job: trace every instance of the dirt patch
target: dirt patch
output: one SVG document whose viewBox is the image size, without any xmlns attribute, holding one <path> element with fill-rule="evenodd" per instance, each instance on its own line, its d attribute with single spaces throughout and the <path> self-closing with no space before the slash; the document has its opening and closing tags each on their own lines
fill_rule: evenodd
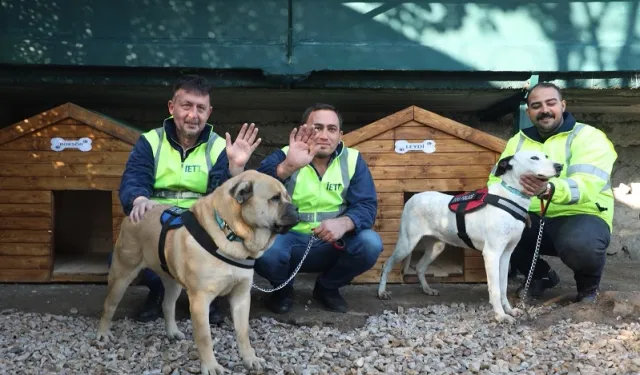
<svg viewBox="0 0 640 375">
<path fill-rule="evenodd" d="M 546 313 L 531 321 L 531 324 L 537 328 L 544 329 L 561 321 L 566 321 L 575 323 L 580 322 L 592 322 L 598 324 L 604 324 L 613 326 L 624 323 L 636 322 L 640 321 L 640 292 L 606 291 L 600 295 L 596 303 L 573 303 L 572 299 L 575 295 L 568 294 L 558 298 L 558 302 L 553 309 Z"/>
</svg>

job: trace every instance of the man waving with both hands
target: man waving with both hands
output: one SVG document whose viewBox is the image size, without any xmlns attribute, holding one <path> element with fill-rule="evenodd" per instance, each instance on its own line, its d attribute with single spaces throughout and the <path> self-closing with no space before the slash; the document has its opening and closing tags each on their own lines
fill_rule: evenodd
<svg viewBox="0 0 640 375">
<path fill-rule="evenodd" d="M 265 278 L 276 288 L 287 280 L 301 260 L 314 233 L 319 239 L 314 242 L 300 270 L 305 273 L 319 273 L 312 295 L 330 311 L 347 312 L 347 304 L 339 292 L 339 288 L 350 283 L 352 279 L 370 269 L 376 262 L 382 250 L 382 239 L 372 228 L 377 212 L 377 198 L 373 179 L 366 163 L 357 150 L 346 147 L 342 141 L 342 122 L 338 111 L 332 106 L 325 104 L 316 104 L 305 111 L 302 119 L 303 125 L 291 132 L 288 146 L 273 152 L 263 160 L 258 170 L 279 179 L 286 187 L 299 211 L 300 222 L 286 234 L 278 235 L 273 245 L 255 263 L 255 272 Z M 288 313 L 293 307 L 293 279 L 286 286 L 271 294 L 267 302 L 267 307 L 277 313 Z"/>
</svg>

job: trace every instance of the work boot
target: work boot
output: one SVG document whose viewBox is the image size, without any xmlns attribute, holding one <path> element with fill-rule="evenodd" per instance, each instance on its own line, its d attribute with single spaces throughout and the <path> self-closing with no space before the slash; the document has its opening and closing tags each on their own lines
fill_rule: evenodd
<svg viewBox="0 0 640 375">
<path fill-rule="evenodd" d="M 345 313 L 348 311 L 347 303 L 341 295 L 338 289 L 328 289 L 323 287 L 316 283 L 313 292 L 313 298 L 320 302 L 330 311 Z"/>
<path fill-rule="evenodd" d="M 224 321 L 224 317 L 221 311 L 220 312 L 219 299 L 215 298 L 211 303 L 209 307 L 209 320 L 210 324 L 213 324 L 218 325 Z"/>
<path fill-rule="evenodd" d="M 576 302 L 581 302 L 589 304 L 594 304 L 597 302 L 597 298 L 599 293 L 598 287 L 592 287 L 578 292 L 576 299 Z"/>
<path fill-rule="evenodd" d="M 268 298 L 265 303 L 266 307 L 272 311 L 279 314 L 283 314 L 289 312 L 293 307 L 293 302 L 294 290 L 292 286 L 286 286 L 272 293 Z"/>
<path fill-rule="evenodd" d="M 140 322 L 147 322 L 154 321 L 159 318 L 163 316 L 162 307 L 163 295 L 150 291 L 146 298 L 146 299 L 138 313 L 134 319 Z"/>
<path fill-rule="evenodd" d="M 554 270 L 550 270 L 548 273 L 541 278 L 531 280 L 527 294 L 527 298 L 540 298 L 543 294 L 545 290 L 550 289 L 556 286 L 560 281 L 559 277 Z M 526 284 L 526 279 L 516 292 L 517 296 L 522 299 L 524 296 L 524 288 Z M 525 275 L 526 278 L 529 275 Z"/>
</svg>

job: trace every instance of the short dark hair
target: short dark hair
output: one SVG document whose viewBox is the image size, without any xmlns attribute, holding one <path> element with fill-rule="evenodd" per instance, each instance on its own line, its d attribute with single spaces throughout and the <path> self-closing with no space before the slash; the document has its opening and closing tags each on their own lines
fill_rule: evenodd
<svg viewBox="0 0 640 375">
<path fill-rule="evenodd" d="M 329 104 L 321 103 L 316 103 L 306 109 L 302 116 L 302 123 L 306 123 L 308 119 L 312 112 L 320 110 L 328 110 L 332 111 L 337 114 L 339 125 L 339 129 L 342 130 L 342 116 L 335 107 Z"/>
<path fill-rule="evenodd" d="M 181 89 L 185 91 L 190 93 L 194 93 L 203 96 L 208 95 L 211 89 L 211 85 L 205 77 L 197 75 L 185 75 L 180 78 L 174 85 L 173 90 L 173 94 L 175 97 L 176 92 Z"/>
<path fill-rule="evenodd" d="M 531 93 L 532 92 L 537 88 L 551 88 L 555 89 L 558 93 L 560 101 L 563 98 L 561 90 L 558 86 L 550 82 L 539 82 L 528 90 L 527 97 L 527 104 L 529 104 L 529 97 Z"/>
</svg>

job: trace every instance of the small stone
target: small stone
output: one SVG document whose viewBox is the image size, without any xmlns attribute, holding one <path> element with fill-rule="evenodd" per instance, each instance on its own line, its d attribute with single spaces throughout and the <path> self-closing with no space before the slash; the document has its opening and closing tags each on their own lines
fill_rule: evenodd
<svg viewBox="0 0 640 375">
<path fill-rule="evenodd" d="M 364 358 L 360 357 L 362 358 L 359 358 L 356 362 L 356 366 L 359 368 L 363 366 L 364 364 Z"/>
<path fill-rule="evenodd" d="M 70 311 L 70 313 L 75 315 L 76 314 L 78 313 L 78 309 L 76 308 L 71 308 Z"/>
</svg>

